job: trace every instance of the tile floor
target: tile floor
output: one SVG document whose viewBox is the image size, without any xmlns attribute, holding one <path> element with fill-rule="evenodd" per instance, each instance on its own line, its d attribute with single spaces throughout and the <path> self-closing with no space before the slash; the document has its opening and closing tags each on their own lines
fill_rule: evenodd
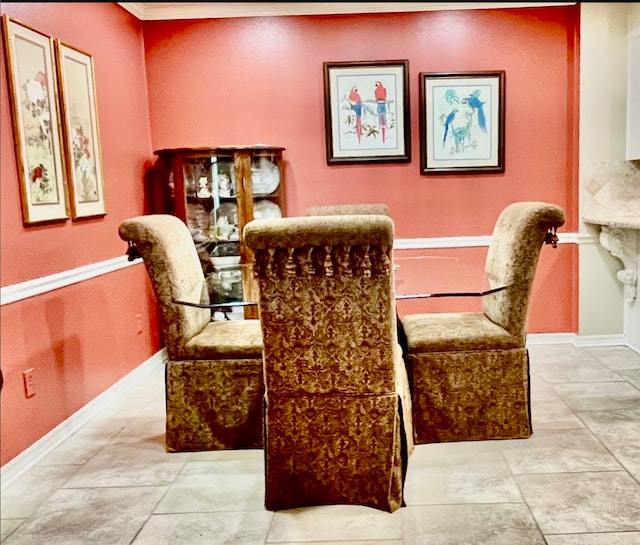
<svg viewBox="0 0 640 545">
<path fill-rule="evenodd" d="M 163 443 L 163 369 L 159 368 L 125 395 L 116 406 L 90 423 L 15 482 L 1 496 L 2 545 L 263 545 L 268 544 L 311 545 L 640 545 L 640 354 L 623 347 L 581 348 L 568 345 L 531 345 L 533 437 L 523 440 L 418 445 L 409 462 L 405 496 L 407 506 L 391 514 L 360 506 L 328 506 L 269 513 L 263 506 L 263 459 L 261 450 L 165 454 Z"/>
</svg>

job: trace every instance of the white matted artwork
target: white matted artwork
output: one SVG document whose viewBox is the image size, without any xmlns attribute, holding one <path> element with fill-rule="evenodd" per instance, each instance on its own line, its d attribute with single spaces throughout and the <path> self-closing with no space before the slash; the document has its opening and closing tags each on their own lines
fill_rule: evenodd
<svg viewBox="0 0 640 545">
<path fill-rule="evenodd" d="M 68 179 L 72 218 L 79 218 L 106 215 L 104 189 L 97 110 L 93 60 L 91 55 L 57 40 L 55 40 L 58 64 L 58 74 L 61 91 L 61 112 L 63 132 L 67 161 Z"/>
<path fill-rule="evenodd" d="M 408 77 L 408 60 L 393 61 L 349 62 L 324 62 L 324 75 L 325 120 L 327 164 L 385 162 L 410 162 L 411 147 L 410 141 Z"/>
<path fill-rule="evenodd" d="M 504 71 L 486 71 L 482 72 L 438 73 L 420 73 L 420 129 L 421 173 L 428 174 L 504 172 Z"/>
<path fill-rule="evenodd" d="M 33 224 L 65 219 L 69 218 L 61 137 L 59 130 L 59 116 L 53 39 L 46 35 L 3 14 L 3 31 L 14 134 L 24 224 Z"/>
</svg>

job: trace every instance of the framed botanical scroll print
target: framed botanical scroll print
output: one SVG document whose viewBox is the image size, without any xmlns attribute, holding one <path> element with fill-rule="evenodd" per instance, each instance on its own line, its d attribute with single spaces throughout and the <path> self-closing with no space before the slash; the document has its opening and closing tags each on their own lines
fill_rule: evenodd
<svg viewBox="0 0 640 545">
<path fill-rule="evenodd" d="M 105 208 L 103 174 L 101 156 L 97 110 L 93 57 L 89 54 L 64 43 L 59 40 L 55 40 L 58 65 L 58 75 L 60 83 L 61 109 L 64 145 L 66 156 L 71 211 L 73 219 L 107 214 Z"/>
<path fill-rule="evenodd" d="M 65 219 L 69 217 L 61 137 L 59 130 L 59 116 L 54 46 L 52 38 L 4 14 L 2 18 L 7 71 L 22 206 L 23 224 L 33 224 Z"/>
</svg>

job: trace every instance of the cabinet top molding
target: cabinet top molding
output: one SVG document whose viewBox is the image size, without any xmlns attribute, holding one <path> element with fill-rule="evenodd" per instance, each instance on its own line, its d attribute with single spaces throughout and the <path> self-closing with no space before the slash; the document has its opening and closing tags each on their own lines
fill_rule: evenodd
<svg viewBox="0 0 640 545">
<path fill-rule="evenodd" d="M 284 147 L 276 146 L 272 146 L 265 144 L 256 144 L 252 145 L 225 146 L 211 147 L 193 147 L 171 148 L 160 149 L 154 151 L 154 155 L 176 154 L 185 153 L 187 154 L 200 153 L 208 155 L 213 154 L 221 154 L 238 151 L 247 151 L 254 152 L 258 151 L 277 152 L 281 152 L 286 149 Z"/>
<path fill-rule="evenodd" d="M 351 2 L 304 2 L 282 3 L 260 2 L 251 3 L 233 2 L 121 2 L 117 3 L 140 20 L 163 20 L 256 17 L 363 13 L 412 12 L 471 9 L 497 9 L 538 7 L 572 5 L 578 2 L 424 2 L 369 2 L 365 3 Z"/>
</svg>

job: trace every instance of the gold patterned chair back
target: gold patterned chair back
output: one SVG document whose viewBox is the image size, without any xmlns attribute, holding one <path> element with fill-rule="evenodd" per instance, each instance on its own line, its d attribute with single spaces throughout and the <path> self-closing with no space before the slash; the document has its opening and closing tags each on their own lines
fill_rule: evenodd
<svg viewBox="0 0 640 545">
<path fill-rule="evenodd" d="M 408 382 L 397 339 L 392 263 L 393 221 L 385 215 L 326 216 L 255 220 L 244 228 L 245 241 L 255 255 L 254 273 L 259 283 L 259 304 L 264 346 L 265 414 L 266 508 L 274 510 L 313 505 L 345 503 L 367 505 L 392 512 L 402 505 L 403 478 L 408 453 L 413 447 Z"/>
</svg>

